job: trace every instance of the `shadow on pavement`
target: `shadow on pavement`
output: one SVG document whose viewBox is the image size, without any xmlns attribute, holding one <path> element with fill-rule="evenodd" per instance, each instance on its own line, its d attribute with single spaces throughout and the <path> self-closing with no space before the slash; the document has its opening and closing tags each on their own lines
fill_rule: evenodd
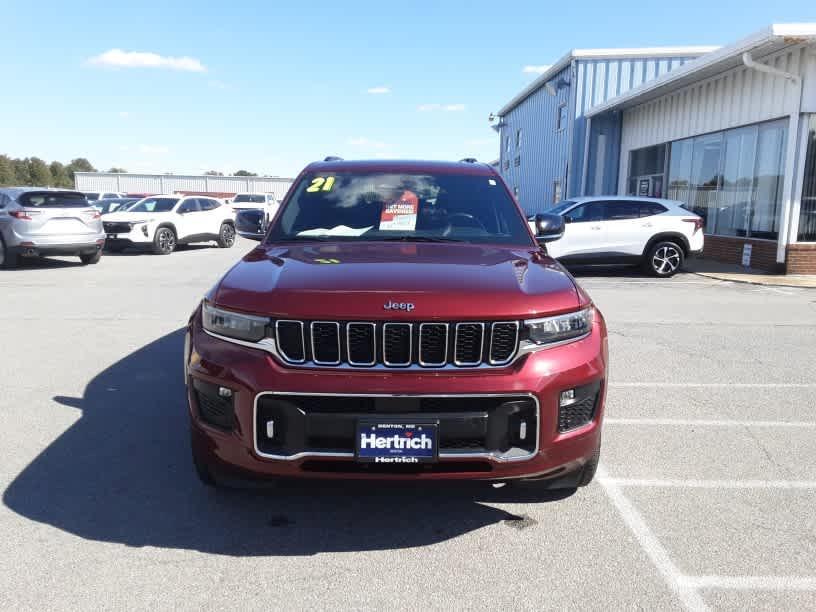
<svg viewBox="0 0 816 612">
<path fill-rule="evenodd" d="M 328 551 L 384 550 L 432 544 L 499 522 L 518 530 L 533 521 L 479 502 L 555 501 L 569 495 L 574 491 L 554 492 L 549 495 L 507 487 L 497 490 L 484 483 L 436 486 L 423 483 L 404 483 L 305 481 L 285 483 L 274 489 L 210 490 L 199 483 L 191 466 L 185 397 L 182 376 L 182 329 L 144 346 L 98 374 L 88 384 L 82 397 L 55 397 L 56 402 L 82 410 L 81 418 L 28 465 L 4 492 L 3 503 L 18 514 L 87 539 L 128 545 L 186 549 L 226 555 L 308 555 Z"/>
</svg>

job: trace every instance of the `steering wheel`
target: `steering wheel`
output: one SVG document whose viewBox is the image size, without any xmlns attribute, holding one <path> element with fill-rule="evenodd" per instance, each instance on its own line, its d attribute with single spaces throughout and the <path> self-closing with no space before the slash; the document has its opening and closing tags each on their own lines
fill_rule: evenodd
<svg viewBox="0 0 816 612">
<path fill-rule="evenodd" d="M 443 233 L 443 236 L 449 236 L 455 227 L 475 227 L 487 233 L 486 227 L 476 217 L 471 214 L 462 212 L 458 212 L 448 216 L 447 225 Z M 456 218 L 464 219 L 468 222 L 464 224 L 456 224 L 451 222 Z"/>
</svg>

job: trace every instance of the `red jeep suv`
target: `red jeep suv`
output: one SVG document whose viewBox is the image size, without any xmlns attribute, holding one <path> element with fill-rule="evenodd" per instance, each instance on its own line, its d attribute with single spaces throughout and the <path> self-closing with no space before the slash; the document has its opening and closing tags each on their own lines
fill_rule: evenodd
<svg viewBox="0 0 816 612">
<path fill-rule="evenodd" d="M 502 179 L 490 166 L 467 160 L 460 162 L 353 161 L 331 158 L 307 167 L 296 180 L 260 242 L 215 285 L 191 317 L 185 344 L 185 363 L 194 465 L 206 484 L 219 484 L 233 477 L 299 477 L 378 479 L 456 479 L 541 482 L 544 488 L 571 488 L 588 484 L 598 465 L 607 371 L 607 342 L 604 318 L 575 280 L 547 254 L 543 244 L 564 233 L 561 216 L 538 215 L 535 237 Z"/>
</svg>

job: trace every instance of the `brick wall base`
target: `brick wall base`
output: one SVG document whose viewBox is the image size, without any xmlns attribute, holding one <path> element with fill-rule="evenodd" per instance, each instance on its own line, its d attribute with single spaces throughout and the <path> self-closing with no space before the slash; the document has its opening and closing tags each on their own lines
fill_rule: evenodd
<svg viewBox="0 0 816 612">
<path fill-rule="evenodd" d="M 791 244 L 787 246 L 787 274 L 812 274 L 816 275 L 816 244 L 805 244 Z"/>
<path fill-rule="evenodd" d="M 750 267 L 759 269 L 774 273 L 784 273 L 784 264 L 778 264 L 776 260 L 777 242 L 737 237 L 730 237 L 706 235 L 702 257 L 707 259 L 740 265 L 742 261 L 743 248 L 745 244 L 752 244 Z"/>
</svg>

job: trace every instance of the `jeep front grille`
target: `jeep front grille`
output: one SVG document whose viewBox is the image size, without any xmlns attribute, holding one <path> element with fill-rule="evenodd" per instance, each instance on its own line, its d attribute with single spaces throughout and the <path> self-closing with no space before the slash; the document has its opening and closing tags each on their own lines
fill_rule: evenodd
<svg viewBox="0 0 816 612">
<path fill-rule="evenodd" d="M 414 366 L 424 368 L 502 366 L 511 362 L 518 350 L 520 325 L 518 321 L 486 322 L 413 322 L 309 321 L 278 320 L 273 326 L 278 353 L 284 362 L 295 365 L 329 366 L 406 368 Z"/>
</svg>

